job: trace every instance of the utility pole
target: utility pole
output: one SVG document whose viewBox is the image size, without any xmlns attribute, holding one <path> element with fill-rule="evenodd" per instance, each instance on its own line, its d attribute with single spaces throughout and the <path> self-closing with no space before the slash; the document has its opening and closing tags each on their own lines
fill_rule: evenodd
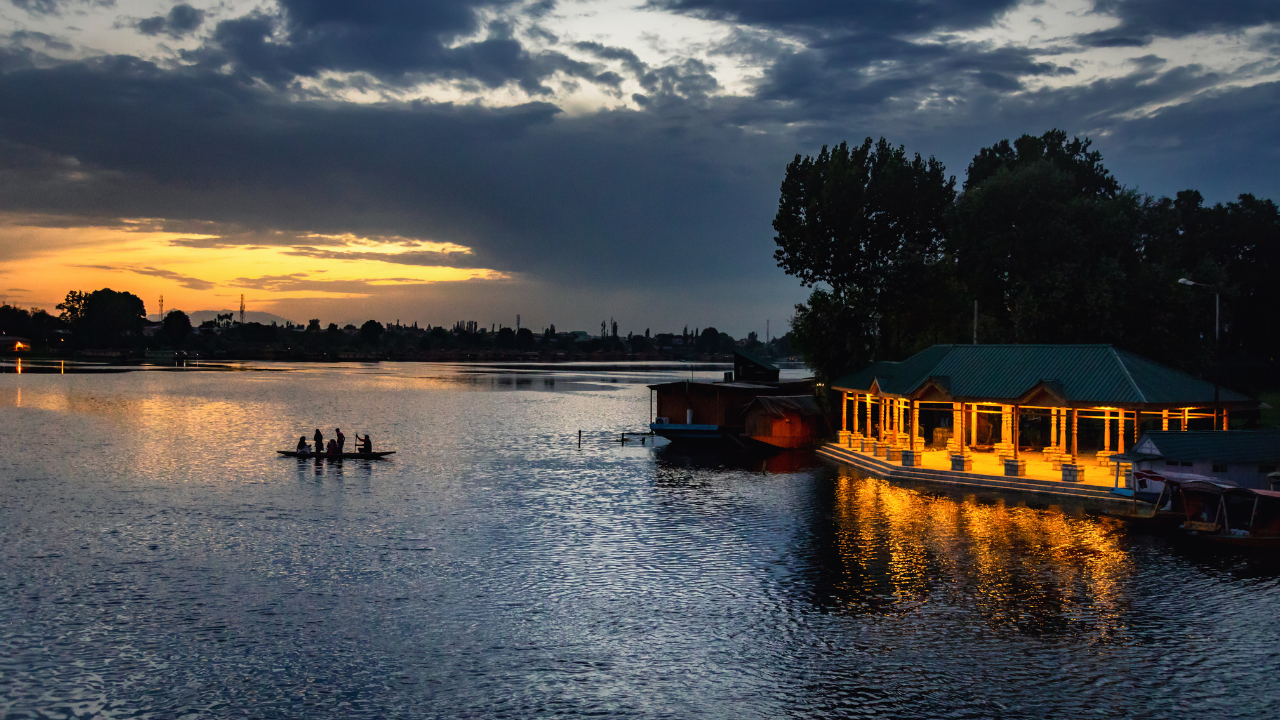
<svg viewBox="0 0 1280 720">
<path fill-rule="evenodd" d="M 1213 430 L 1218 430 L 1220 410 L 1220 384 L 1221 364 L 1220 333 L 1220 292 L 1218 286 L 1194 282 L 1186 278 L 1180 278 L 1177 283 L 1191 286 L 1205 287 L 1215 291 L 1215 357 L 1214 380 L 1214 409 Z"/>
<path fill-rule="evenodd" d="M 163 321 L 164 313 L 164 300 L 163 295 L 159 295 L 159 316 L 161 321 Z"/>
<path fill-rule="evenodd" d="M 978 318 L 978 302 L 976 299 L 974 302 L 973 331 L 973 343 L 975 346 L 978 342 L 977 340 Z"/>
<path fill-rule="evenodd" d="M 766 345 L 768 345 L 770 341 L 770 321 L 768 318 L 766 321 Z"/>
<path fill-rule="evenodd" d="M 245 324 L 245 298 L 244 294 L 241 294 L 240 299 L 240 309 L 239 307 L 240 324 L 243 325 Z"/>
</svg>

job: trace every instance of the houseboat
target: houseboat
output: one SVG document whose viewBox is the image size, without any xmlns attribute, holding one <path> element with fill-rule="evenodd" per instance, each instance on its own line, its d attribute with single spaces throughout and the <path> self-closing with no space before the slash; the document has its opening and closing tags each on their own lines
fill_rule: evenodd
<svg viewBox="0 0 1280 720">
<path fill-rule="evenodd" d="M 674 442 L 731 440 L 739 443 L 747 428 L 747 408 L 759 397 L 813 395 L 813 378 L 785 381 L 780 379 L 780 370 L 772 364 L 740 349 L 734 353 L 734 371 L 726 372 L 723 380 L 693 379 L 651 385 L 650 428 L 655 434 Z"/>
</svg>

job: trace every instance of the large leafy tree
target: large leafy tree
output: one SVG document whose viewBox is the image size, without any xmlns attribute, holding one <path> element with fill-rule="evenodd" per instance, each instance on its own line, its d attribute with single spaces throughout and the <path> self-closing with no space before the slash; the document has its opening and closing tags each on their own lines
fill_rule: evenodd
<svg viewBox="0 0 1280 720">
<path fill-rule="evenodd" d="M 817 158 L 797 155 L 786 170 L 775 220 L 777 265 L 814 290 L 807 304 L 797 305 L 792 340 L 821 378 L 830 379 L 879 357 L 906 355 L 938 339 L 939 328 L 955 318 L 938 312 L 947 292 L 954 287 L 944 255 L 945 221 L 955 195 L 955 181 L 937 159 L 908 155 L 904 147 L 868 138 L 859 146 L 823 147 Z"/>
<path fill-rule="evenodd" d="M 139 297 L 127 292 L 119 292 L 106 288 L 87 293 L 72 290 L 57 307 L 62 313 L 61 317 L 73 327 L 75 333 L 82 343 L 105 345 L 131 344 L 140 340 L 142 326 L 145 319 L 145 304 Z"/>
<path fill-rule="evenodd" d="M 1131 320 L 1133 282 L 1141 271 L 1143 201 L 1135 192 L 1123 189 L 1102 164 L 1101 154 L 1090 150 L 1089 140 L 1067 139 L 1065 132 L 1053 129 L 1041 136 L 1024 135 L 1011 144 L 1006 140 L 981 150 L 970 164 L 963 194 L 957 200 L 948 246 L 969 296 L 978 301 L 983 319 L 980 342 L 1108 342 L 1122 339 Z"/>
</svg>

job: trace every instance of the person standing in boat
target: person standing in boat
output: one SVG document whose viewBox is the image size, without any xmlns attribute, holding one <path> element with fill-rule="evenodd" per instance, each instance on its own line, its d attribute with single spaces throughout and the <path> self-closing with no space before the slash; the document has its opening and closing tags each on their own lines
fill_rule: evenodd
<svg viewBox="0 0 1280 720">
<path fill-rule="evenodd" d="M 335 428 L 335 433 L 339 452 L 343 451 L 345 444 L 345 436 L 339 428 Z"/>
<path fill-rule="evenodd" d="M 300 453 L 310 453 L 310 447 L 307 443 L 305 436 L 300 436 L 295 452 Z"/>
<path fill-rule="evenodd" d="M 325 447 L 323 435 L 319 429 L 317 428 L 313 437 L 314 441 L 315 452 L 318 454 L 323 452 Z"/>
</svg>

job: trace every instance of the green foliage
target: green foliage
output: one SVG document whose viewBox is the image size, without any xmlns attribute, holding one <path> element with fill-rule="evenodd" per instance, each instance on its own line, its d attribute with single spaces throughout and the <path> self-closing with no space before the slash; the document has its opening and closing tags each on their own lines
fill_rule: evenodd
<svg viewBox="0 0 1280 720">
<path fill-rule="evenodd" d="M 160 332 L 164 339 L 175 346 L 181 346 L 192 331 L 192 326 L 188 315 L 180 310 L 172 310 L 163 317 Z"/>
<path fill-rule="evenodd" d="M 979 341 L 1021 343 L 1114 343 L 1175 367 L 1207 375 L 1219 357 L 1275 362 L 1280 355 L 1280 320 L 1272 279 L 1280 262 L 1280 207 L 1246 193 L 1233 202 L 1206 207 L 1199 193 L 1188 189 L 1172 199 L 1143 197 L 1116 181 L 1089 142 L 1053 130 L 980 149 L 969 166 L 963 193 L 957 197 L 937 161 L 910 160 L 883 141 L 850 149 L 843 144 L 814 158 L 798 157 L 787 167 L 775 224 L 778 265 L 816 291 L 797 310 L 789 340 L 822 378 L 831 379 L 876 359 L 901 359 L 935 342 L 971 342 L 973 301 L 980 303 Z M 1182 277 L 1215 286 L 1222 299 L 1222 343 L 1214 346 L 1213 291 L 1177 284 Z"/>
<path fill-rule="evenodd" d="M 114 346 L 135 343 L 140 339 L 142 326 L 145 319 L 145 305 L 141 299 L 131 293 L 114 291 L 108 288 L 91 292 L 71 291 L 57 308 L 62 311 L 61 318 L 71 326 L 81 344 Z"/>
<path fill-rule="evenodd" d="M 972 163 L 965 193 L 957 200 L 948 246 L 969 297 L 977 300 L 986 324 L 982 342 L 1115 342 L 1123 338 L 1131 307 L 1131 282 L 1141 270 L 1141 239 L 1142 201 L 1134 191 L 1122 191 L 1085 140 L 1066 141 L 1064 132 L 1054 130 L 1041 137 L 1023 136 L 1010 147 L 1007 140 L 981 151 Z"/>
<path fill-rule="evenodd" d="M 859 146 L 851 148 L 844 142 L 830 150 L 825 146 L 816 158 L 796 156 L 786 169 L 777 214 L 773 223 L 778 249 L 773 256 L 780 267 L 807 287 L 817 287 L 807 305 L 798 305 L 793 327 L 798 347 L 804 349 L 818 375 L 829 379 L 848 367 L 857 367 L 881 355 L 896 355 L 919 349 L 936 336 L 937 307 L 951 288 L 943 250 L 947 215 L 955 197 L 955 178 L 945 176 L 945 167 L 934 158 L 908 157 L 904 147 L 892 147 L 883 137 L 874 145 L 869 137 Z M 836 360 L 835 346 L 854 354 Z"/>
</svg>

